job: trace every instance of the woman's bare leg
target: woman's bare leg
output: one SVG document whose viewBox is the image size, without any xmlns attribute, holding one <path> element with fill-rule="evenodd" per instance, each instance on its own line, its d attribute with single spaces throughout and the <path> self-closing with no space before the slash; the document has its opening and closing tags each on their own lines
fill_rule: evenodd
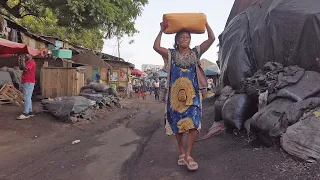
<svg viewBox="0 0 320 180">
<path fill-rule="evenodd" d="M 178 143 L 180 154 L 180 155 L 185 154 L 185 151 L 183 143 L 183 134 L 182 133 L 178 133 L 177 135 L 176 133 L 176 138 Z"/>
<path fill-rule="evenodd" d="M 192 170 L 196 170 L 198 169 L 198 165 L 191 157 L 191 153 L 196 139 L 198 134 L 198 131 L 194 129 L 195 130 L 190 130 L 189 132 L 188 141 L 188 145 L 185 157 L 185 164 L 187 165 L 188 169 L 194 171 Z"/>
<path fill-rule="evenodd" d="M 190 130 L 188 134 L 189 134 L 188 139 L 188 144 L 186 152 L 186 159 L 191 156 L 191 153 L 195 142 L 198 134 L 198 131 L 195 129 L 191 130 Z"/>
</svg>

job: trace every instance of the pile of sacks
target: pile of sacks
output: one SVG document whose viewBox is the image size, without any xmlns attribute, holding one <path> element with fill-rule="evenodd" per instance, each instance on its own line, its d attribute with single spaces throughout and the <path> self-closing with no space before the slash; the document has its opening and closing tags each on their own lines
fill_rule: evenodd
<svg viewBox="0 0 320 180">
<path fill-rule="evenodd" d="M 60 121 L 65 122 L 69 120 L 73 122 L 77 122 L 83 119 L 87 120 L 91 120 L 94 115 L 95 115 L 94 110 L 97 109 L 101 109 L 104 107 L 121 107 L 117 93 L 114 89 L 106 85 L 102 84 L 90 84 L 90 85 L 83 87 L 80 92 L 79 96 L 65 97 L 60 97 L 53 99 L 46 99 L 42 101 L 42 103 L 44 110 L 52 114 L 60 120 Z"/>
<path fill-rule="evenodd" d="M 255 133 L 259 139 L 268 146 L 274 145 L 275 140 L 280 140 L 282 148 L 290 154 L 300 158 L 309 162 L 320 159 L 320 73 L 312 71 L 307 71 L 297 66 L 293 66 L 283 67 L 281 63 L 267 62 L 265 66 L 254 74 L 251 78 L 247 78 L 243 83 L 240 91 L 236 92 L 229 86 L 223 88 L 220 96 L 215 105 L 215 121 L 223 120 L 226 127 L 240 130 L 245 128 L 248 133 Z"/>
<path fill-rule="evenodd" d="M 91 100 L 92 100 L 96 101 L 98 106 L 101 108 L 105 107 L 103 106 L 114 107 L 119 107 L 121 106 L 119 102 L 120 102 L 117 92 L 114 88 L 112 88 L 107 85 L 96 83 L 92 83 L 82 88 L 80 92 L 80 96 L 83 96 Z"/>
</svg>

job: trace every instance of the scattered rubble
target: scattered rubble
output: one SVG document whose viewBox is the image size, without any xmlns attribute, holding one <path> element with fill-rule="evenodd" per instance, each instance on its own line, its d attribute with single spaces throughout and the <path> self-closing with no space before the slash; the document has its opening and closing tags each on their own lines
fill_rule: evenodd
<svg viewBox="0 0 320 180">
<path fill-rule="evenodd" d="M 100 84 L 92 84 L 81 89 L 79 96 L 65 97 L 60 97 L 53 99 L 46 99 L 42 101 L 43 106 L 44 110 L 52 114 L 57 117 L 60 121 L 64 122 L 69 121 L 73 123 L 88 124 L 92 119 L 96 113 L 96 109 L 102 109 L 105 107 L 116 108 L 114 107 L 121 108 L 120 101 L 115 90 L 106 85 Z"/>
<path fill-rule="evenodd" d="M 53 99 L 48 99 L 42 100 L 42 104 L 45 111 L 49 112 L 59 119 L 60 120 L 64 122 L 70 119 L 71 116 L 76 117 L 74 118 L 81 117 L 87 117 L 90 112 L 89 108 L 93 107 L 96 103 L 97 102 L 93 101 L 81 96 L 74 96 L 70 97 L 60 97 Z"/>
</svg>

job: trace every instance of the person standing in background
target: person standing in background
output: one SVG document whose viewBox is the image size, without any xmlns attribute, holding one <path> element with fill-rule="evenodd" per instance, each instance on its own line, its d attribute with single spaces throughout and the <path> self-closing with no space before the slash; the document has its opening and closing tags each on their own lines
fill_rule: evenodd
<svg viewBox="0 0 320 180">
<path fill-rule="evenodd" d="M 151 95 L 152 97 L 153 87 L 153 80 L 151 80 L 149 84 L 150 97 Z"/>
<path fill-rule="evenodd" d="M 129 99 L 131 99 L 133 95 L 132 96 L 133 91 L 133 87 L 131 81 L 129 81 L 128 84 L 127 91 L 127 95 Z"/>
<path fill-rule="evenodd" d="M 97 72 L 96 77 L 97 82 L 95 83 L 100 83 L 101 77 L 99 73 L 98 74 Z"/>
<path fill-rule="evenodd" d="M 32 106 L 32 96 L 34 88 L 36 82 L 35 78 L 36 64 L 31 55 L 27 54 L 28 55 L 20 55 L 18 60 L 20 68 L 23 70 L 21 83 L 22 85 L 22 89 L 24 97 L 24 110 L 22 114 L 18 117 L 16 118 L 19 120 L 27 119 L 34 116 Z"/>
<path fill-rule="evenodd" d="M 154 91 L 155 95 L 155 99 L 158 100 L 159 100 L 160 83 L 158 78 L 157 77 L 153 84 Z"/>
<path fill-rule="evenodd" d="M 212 79 L 208 78 L 210 79 L 207 79 L 208 87 L 207 86 L 207 91 L 211 91 L 212 89 Z"/>
<path fill-rule="evenodd" d="M 136 80 L 136 87 L 138 95 L 138 100 L 140 98 L 141 94 L 141 84 L 139 79 L 137 82 Z"/>
<path fill-rule="evenodd" d="M 146 100 L 148 90 L 148 86 L 147 86 L 146 82 L 143 82 L 142 86 L 141 87 L 141 91 L 143 100 Z"/>
<path fill-rule="evenodd" d="M 164 79 L 164 92 L 163 101 L 166 101 L 167 93 L 168 92 L 167 79 Z"/>
</svg>

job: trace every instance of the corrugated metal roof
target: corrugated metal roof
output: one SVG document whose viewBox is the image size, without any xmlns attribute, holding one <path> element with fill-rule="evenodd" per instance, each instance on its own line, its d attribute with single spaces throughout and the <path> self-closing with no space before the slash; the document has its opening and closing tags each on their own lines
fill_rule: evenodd
<svg viewBox="0 0 320 180">
<path fill-rule="evenodd" d="M 90 51 L 87 51 L 85 52 L 72 57 L 71 59 L 74 63 L 93 66 L 99 67 L 103 67 L 107 68 L 112 69 L 112 66 L 111 66 L 100 58 L 94 53 Z"/>
<path fill-rule="evenodd" d="M 5 18 L 7 22 L 7 26 L 11 28 L 12 28 L 24 33 L 29 36 L 39 41 L 45 42 L 45 43 L 54 45 L 54 44 L 38 35 L 32 33 L 28 31 L 28 29 L 10 20 Z"/>
</svg>

